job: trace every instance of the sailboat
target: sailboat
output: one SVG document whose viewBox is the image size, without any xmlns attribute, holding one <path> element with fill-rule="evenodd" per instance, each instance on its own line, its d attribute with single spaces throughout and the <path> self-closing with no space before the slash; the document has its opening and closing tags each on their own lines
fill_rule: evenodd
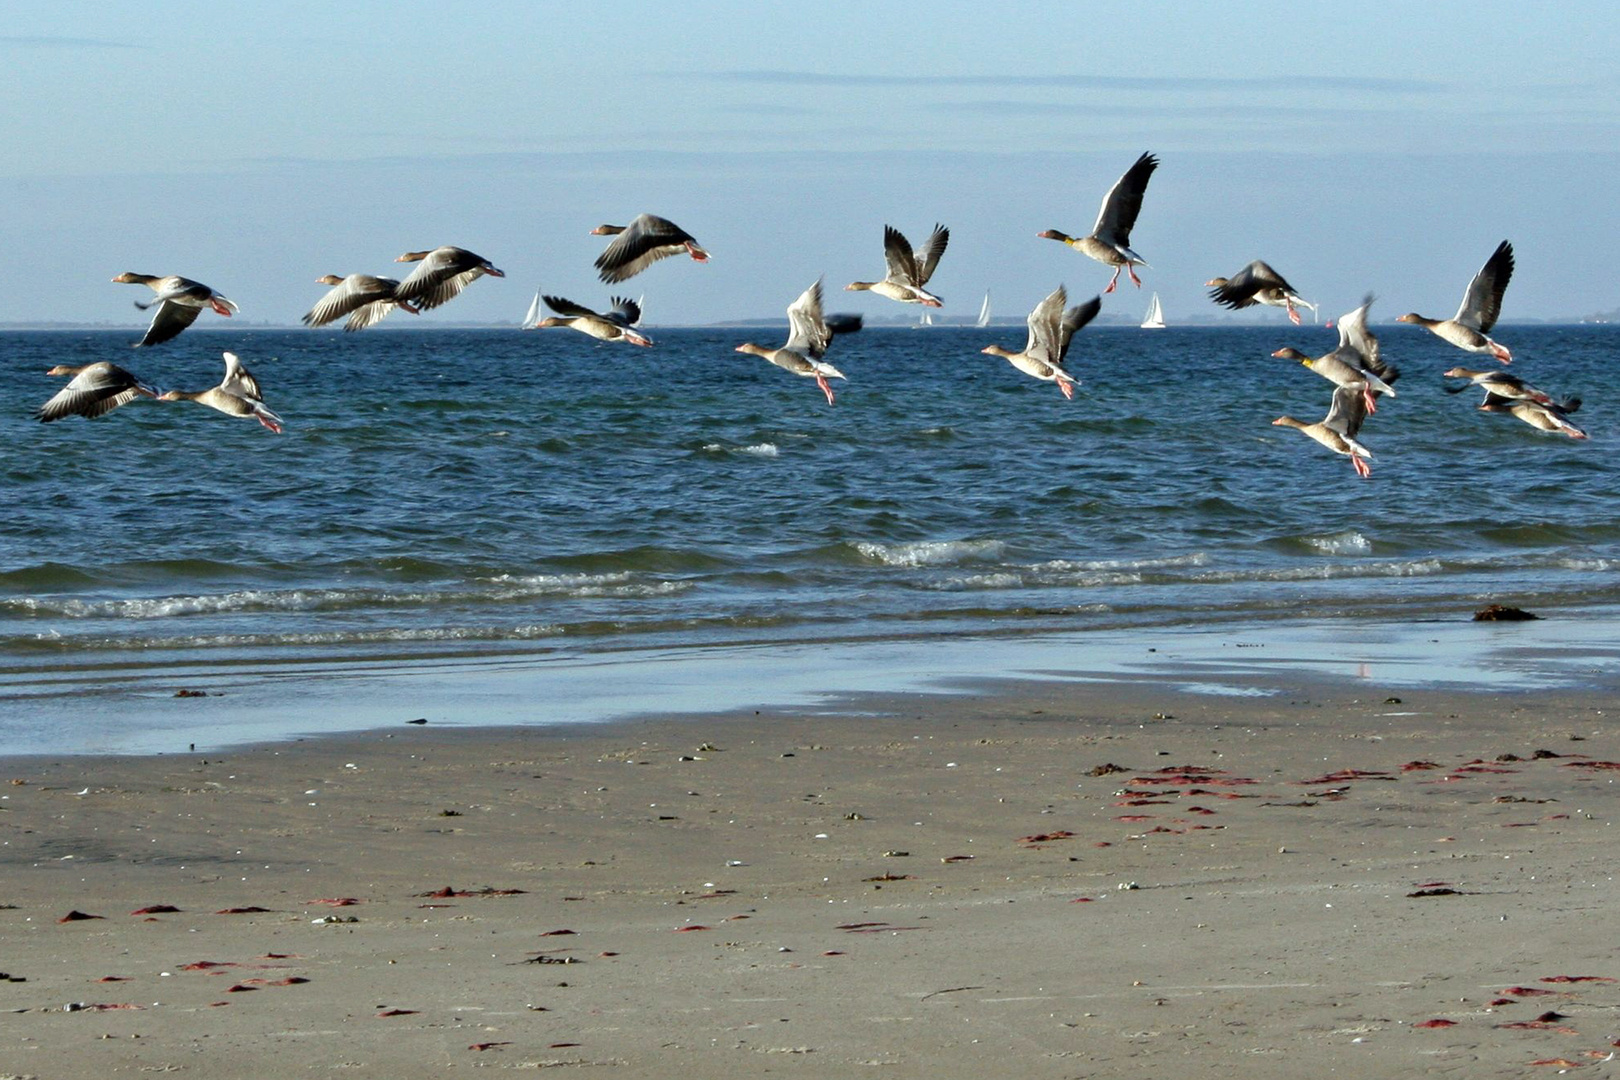
<svg viewBox="0 0 1620 1080">
<path fill-rule="evenodd" d="M 1159 296 L 1156 292 L 1152 296 L 1149 307 L 1141 324 L 1141 328 L 1148 329 L 1161 329 L 1166 327 L 1163 311 Z"/>
<path fill-rule="evenodd" d="M 980 328 L 984 328 L 989 325 L 991 312 L 990 297 L 989 291 L 987 290 L 979 313 L 974 327 Z"/>
<path fill-rule="evenodd" d="M 921 315 L 917 325 L 920 329 L 934 326 L 931 311 L 924 310 Z"/>
<path fill-rule="evenodd" d="M 519 329 L 534 329 L 538 326 L 541 301 L 541 295 L 538 288 Z"/>
</svg>

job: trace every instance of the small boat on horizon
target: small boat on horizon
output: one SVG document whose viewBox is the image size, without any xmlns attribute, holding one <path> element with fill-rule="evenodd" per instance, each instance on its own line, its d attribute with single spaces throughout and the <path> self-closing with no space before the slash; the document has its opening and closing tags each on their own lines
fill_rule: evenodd
<svg viewBox="0 0 1620 1080">
<path fill-rule="evenodd" d="M 979 313 L 975 323 L 975 328 L 984 328 L 989 326 L 991 314 L 990 292 L 987 290 Z"/>
<path fill-rule="evenodd" d="M 536 329 L 540 320 L 541 298 L 541 291 L 537 289 L 533 299 L 520 325 L 520 329 Z"/>
<path fill-rule="evenodd" d="M 1159 295 L 1155 292 L 1152 296 L 1148 309 L 1141 324 L 1141 328 L 1148 329 L 1159 329 L 1166 328 L 1162 306 Z"/>
</svg>

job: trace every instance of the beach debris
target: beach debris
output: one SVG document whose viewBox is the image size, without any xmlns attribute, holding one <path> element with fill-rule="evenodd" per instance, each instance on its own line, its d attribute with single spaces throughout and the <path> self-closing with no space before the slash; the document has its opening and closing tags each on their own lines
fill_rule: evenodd
<svg viewBox="0 0 1620 1080">
<path fill-rule="evenodd" d="M 583 963 L 584 961 L 576 957 L 560 955 L 554 952 L 542 952 L 521 962 L 527 964 L 547 965 L 554 964 L 567 965 Z"/>
<path fill-rule="evenodd" d="M 495 1048 L 513 1045 L 511 1041 L 498 1041 L 494 1042 L 475 1043 L 468 1046 L 468 1049 L 472 1051 L 481 1052 Z"/>
<path fill-rule="evenodd" d="M 60 924 L 77 921 L 104 919 L 106 917 L 90 914 L 75 909 L 56 920 Z"/>
<path fill-rule="evenodd" d="M 178 689 L 173 695 L 173 697 L 186 699 L 193 698 L 203 698 L 208 696 L 207 691 L 192 689 Z"/>
<path fill-rule="evenodd" d="M 1568 1068 L 1580 1067 L 1582 1063 L 1576 1062 L 1567 1058 L 1559 1057 L 1560 1058 L 1540 1059 L 1529 1062 L 1531 1066 L 1556 1066 Z"/>
<path fill-rule="evenodd" d="M 913 875 L 897 874 L 887 872 L 883 874 L 863 879 L 863 882 L 888 882 L 908 880 L 914 880 Z"/>
<path fill-rule="evenodd" d="M 258 988 L 254 986 L 250 986 L 242 983 L 238 983 L 227 988 L 226 993 L 255 992 Z"/>
<path fill-rule="evenodd" d="M 1095 766 L 1087 771 L 1087 775 L 1094 777 L 1098 777 L 1130 771 L 1126 768 L 1110 762 Z"/>
<path fill-rule="evenodd" d="M 1540 988 L 1521 986 L 1514 986 L 1505 989 L 1501 992 L 1503 996 L 1523 997 L 1542 996 L 1555 996 L 1559 992 Z"/>
<path fill-rule="evenodd" d="M 119 1010 L 142 1010 L 146 1007 L 131 1003 L 101 1003 L 71 1002 L 63 1005 L 63 1011 L 68 1012 L 93 1011 L 97 1012 Z"/>
<path fill-rule="evenodd" d="M 352 897 L 337 897 L 333 898 L 321 898 L 304 901 L 305 905 L 323 905 L 339 907 L 358 905 L 363 902 L 361 899 Z"/>
<path fill-rule="evenodd" d="M 1405 895 L 1409 898 L 1419 898 L 1443 896 L 1469 895 L 1459 890 L 1449 887 L 1437 887 L 1435 888 L 1421 888 Z"/>
<path fill-rule="evenodd" d="M 412 895 L 418 898 L 436 898 L 440 899 L 453 898 L 508 896 L 525 894 L 527 890 L 495 888 L 488 886 L 467 890 L 456 889 L 450 886 L 446 886 L 441 889 Z"/>
<path fill-rule="evenodd" d="M 182 910 L 175 906 L 166 904 L 157 904 L 140 908 L 130 912 L 131 916 L 139 916 L 168 913 L 180 913 Z"/>
<path fill-rule="evenodd" d="M 219 910 L 214 913 L 217 915 L 231 915 L 265 913 L 272 911 L 264 907 L 253 905 L 255 906 L 234 907 Z"/>
<path fill-rule="evenodd" d="M 444 809 L 439 812 L 437 816 L 444 817 L 458 817 L 463 816 L 462 812 L 454 809 Z"/>
<path fill-rule="evenodd" d="M 706 931 L 712 929 L 708 926 L 699 924 L 691 924 L 684 926 L 675 928 L 675 932 L 680 933 L 684 933 L 700 931 Z"/>
<path fill-rule="evenodd" d="M 24 983 L 28 981 L 26 977 L 14 975 L 8 972 L 0 971 L 0 981 L 15 983 Z"/>
<path fill-rule="evenodd" d="M 1074 836 L 1072 832 L 1065 830 L 1057 830 L 1052 832 L 1031 834 L 1017 838 L 1018 843 L 1027 844 L 1037 844 L 1070 838 Z"/>
<path fill-rule="evenodd" d="M 1472 621 L 1530 621 L 1541 620 L 1539 616 L 1519 608 L 1496 604 L 1491 604 L 1475 613 Z"/>
<path fill-rule="evenodd" d="M 1588 982 L 1613 983 L 1618 980 L 1611 977 L 1583 975 L 1584 976 L 1556 975 L 1555 976 L 1543 977 L 1537 981 L 1546 983 L 1565 984 L 1584 983 Z"/>
<path fill-rule="evenodd" d="M 418 1010 L 394 1008 L 388 1008 L 380 1011 L 376 1014 L 377 1018 L 384 1018 L 418 1014 Z"/>
<path fill-rule="evenodd" d="M 1116 883 L 1116 889 L 1120 891 L 1135 891 L 1140 889 L 1139 883 L 1133 881 Z"/>
<path fill-rule="evenodd" d="M 572 936 L 577 933 L 570 929 L 558 929 L 550 931 L 543 932 L 538 936 Z"/>
<path fill-rule="evenodd" d="M 910 852 L 905 850 L 889 850 L 882 852 L 882 857 L 888 858 L 909 857 Z"/>
<path fill-rule="evenodd" d="M 417 718 L 406 721 L 405 723 L 411 725 L 426 725 L 428 722 L 427 718 L 423 717 L 424 718 Z"/>
<path fill-rule="evenodd" d="M 954 863 L 973 860 L 976 856 L 963 854 L 941 857 L 941 863 Z"/>
<path fill-rule="evenodd" d="M 1457 1026 L 1458 1022 L 1453 1020 L 1441 1018 L 1436 1018 L 1425 1021 L 1416 1023 L 1411 1026 L 1415 1029 L 1437 1029 L 1446 1028 Z"/>
</svg>

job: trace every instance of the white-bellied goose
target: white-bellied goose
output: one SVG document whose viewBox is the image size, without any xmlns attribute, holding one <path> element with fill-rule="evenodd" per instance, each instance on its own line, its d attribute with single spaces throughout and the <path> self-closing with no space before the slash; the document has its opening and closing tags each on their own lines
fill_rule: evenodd
<svg viewBox="0 0 1620 1080">
<path fill-rule="evenodd" d="M 428 310 L 439 306 L 454 298 L 478 277 L 485 275 L 504 277 L 504 273 L 483 257 L 459 247 L 444 246 L 433 250 L 408 252 L 398 257 L 395 262 L 415 262 L 419 264 L 395 289 L 395 302 L 410 302 L 421 310 Z"/>
<path fill-rule="evenodd" d="M 1513 251 L 1510 242 L 1503 240 L 1470 283 L 1457 313 L 1452 319 L 1436 320 L 1412 313 L 1400 316 L 1397 321 L 1415 324 L 1426 328 L 1443 340 L 1467 351 L 1489 353 L 1503 364 L 1511 362 L 1512 354 L 1508 349 L 1487 336 L 1499 317 L 1503 297 L 1514 268 Z"/>
<path fill-rule="evenodd" d="M 707 262 L 711 257 L 691 235 L 669 220 L 654 215 L 642 213 L 632 220 L 628 226 L 602 225 L 591 231 L 593 235 L 607 235 L 617 237 L 594 262 L 604 283 L 616 283 L 637 275 L 655 262 L 685 252 L 696 262 Z"/>
<path fill-rule="evenodd" d="M 414 314 L 419 310 L 414 304 L 397 300 L 398 280 L 357 273 L 345 277 L 329 274 L 317 279 L 317 283 L 333 286 L 332 290 L 301 318 L 305 326 L 320 327 L 346 316 L 345 331 L 359 331 L 382 321 L 396 306 Z"/>
<path fill-rule="evenodd" d="M 1074 334 L 1098 314 L 1101 306 L 1100 295 L 1079 306 L 1066 309 L 1066 289 L 1061 285 L 1038 304 L 1027 318 L 1028 336 L 1023 352 L 1013 353 L 998 345 L 987 346 L 981 352 L 1008 360 L 1019 371 L 1038 379 L 1055 383 L 1067 399 L 1073 399 L 1073 386 L 1079 382 L 1063 369 L 1062 364 Z"/>
<path fill-rule="evenodd" d="M 1567 416 L 1579 410 L 1582 401 L 1578 398 L 1572 398 L 1560 403 L 1544 403 L 1528 400 L 1515 400 L 1488 393 L 1485 400 L 1479 407 L 1482 411 L 1507 413 L 1539 430 L 1561 433 L 1573 439 L 1587 439 L 1587 434 L 1569 421 Z"/>
<path fill-rule="evenodd" d="M 773 349 L 750 343 L 738 346 L 735 351 L 761 357 L 795 375 L 814 378 L 830 405 L 834 403 L 834 394 L 827 378 L 846 378 L 837 368 L 821 359 L 833 336 L 822 316 L 822 282 L 819 278 L 787 310 L 789 325 L 789 338 L 784 346 Z"/>
<path fill-rule="evenodd" d="M 601 314 L 561 297 L 546 295 L 541 298 L 548 308 L 557 313 L 534 324 L 533 329 L 560 327 L 572 328 L 602 341 L 614 341 L 623 340 L 638 346 L 651 346 L 653 341 L 634 328 L 641 318 L 641 309 L 636 302 L 624 297 L 612 297 L 613 308 L 607 314 Z"/>
<path fill-rule="evenodd" d="M 157 398 L 157 391 L 122 367 L 104 361 L 81 366 L 55 365 L 45 373 L 53 377 L 71 376 L 71 381 L 35 411 L 35 419 L 45 424 L 74 414 L 92 420 L 140 397 Z"/>
<path fill-rule="evenodd" d="M 1306 423 L 1286 415 L 1273 420 L 1273 425 L 1293 427 L 1334 452 L 1349 457 L 1358 475 L 1364 478 L 1370 477 L 1370 469 L 1366 462 L 1373 454 L 1355 439 L 1367 413 L 1365 396 L 1361 390 L 1352 387 L 1340 386 L 1334 390 L 1331 408 L 1324 420 L 1314 423 Z"/>
<path fill-rule="evenodd" d="M 242 364 L 235 353 L 224 352 L 225 373 L 220 384 L 200 392 L 168 390 L 156 400 L 168 402 L 184 400 L 196 402 L 231 416 L 255 418 L 261 425 L 275 433 L 282 433 L 282 419 L 265 406 L 257 380 Z"/>
<path fill-rule="evenodd" d="M 155 300 L 144 303 L 135 301 L 137 309 L 144 311 L 156 306 L 156 310 L 145 334 L 135 347 L 155 345 L 172 339 L 195 322 L 204 307 L 209 307 L 222 316 L 229 317 L 239 310 L 236 304 L 210 287 L 190 279 L 174 275 L 158 276 L 126 272 L 110 280 L 115 283 L 142 284 L 149 286 L 156 295 Z"/>
<path fill-rule="evenodd" d="M 1544 404 L 1553 404 L 1553 398 L 1518 377 L 1502 371 L 1477 371 L 1458 366 L 1443 372 L 1445 378 L 1457 378 L 1470 380 L 1464 385 L 1443 387 L 1447 393 L 1454 394 L 1464 392 L 1471 386 L 1479 386 L 1487 392 L 1487 402 L 1492 396 L 1507 400 L 1526 400 Z"/>
<path fill-rule="evenodd" d="M 1367 313 L 1374 298 L 1368 294 L 1361 306 L 1338 319 L 1339 346 L 1323 357 L 1313 358 L 1291 347 L 1282 348 L 1273 353 L 1274 357 L 1296 360 L 1341 387 L 1353 388 L 1364 395 L 1366 412 L 1376 412 L 1375 395 L 1396 396 L 1391 384 L 1400 376 L 1397 370 L 1381 361 L 1378 340 L 1367 327 Z"/>
<path fill-rule="evenodd" d="M 1254 260 L 1231 278 L 1217 277 L 1204 283 L 1211 288 L 1210 296 L 1213 301 L 1234 310 L 1238 310 L 1258 304 L 1286 308 L 1287 314 L 1294 325 L 1300 325 L 1301 320 L 1295 305 L 1309 308 L 1315 318 L 1317 306 L 1303 299 L 1283 277 L 1264 261 Z"/>
<path fill-rule="evenodd" d="M 846 286 L 846 291 L 871 291 L 889 299 L 932 307 L 942 307 L 940 298 L 922 288 L 931 277 L 949 242 L 949 229 L 936 223 L 935 228 L 920 250 L 914 252 L 905 236 L 891 226 L 885 225 L 884 240 L 886 275 L 880 282 L 854 282 Z"/>
<path fill-rule="evenodd" d="M 1075 238 L 1054 229 L 1039 233 L 1039 237 L 1061 241 L 1091 258 L 1115 268 L 1104 294 L 1113 292 L 1121 269 L 1126 270 L 1132 282 L 1140 288 L 1141 282 L 1133 267 L 1149 265 L 1129 247 L 1130 235 L 1136 221 L 1148 183 L 1159 162 L 1153 154 L 1144 152 L 1104 196 L 1092 235 Z"/>
</svg>

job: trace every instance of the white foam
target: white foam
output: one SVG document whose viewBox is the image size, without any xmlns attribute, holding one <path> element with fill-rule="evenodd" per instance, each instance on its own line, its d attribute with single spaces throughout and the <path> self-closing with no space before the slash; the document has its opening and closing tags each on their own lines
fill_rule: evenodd
<svg viewBox="0 0 1620 1080">
<path fill-rule="evenodd" d="M 1373 549 L 1372 543 L 1365 535 L 1353 530 L 1347 530 L 1342 532 L 1326 536 L 1304 538 L 1304 542 L 1309 546 L 1324 553 L 1337 555 L 1356 554 L 1370 554 Z"/>
<path fill-rule="evenodd" d="M 889 566 L 914 567 L 957 564 L 967 562 L 992 560 L 1000 556 L 1005 549 L 1005 543 L 997 540 L 979 540 L 975 541 L 927 541 L 893 544 L 864 541 L 855 543 L 855 548 L 864 556 Z"/>
</svg>

